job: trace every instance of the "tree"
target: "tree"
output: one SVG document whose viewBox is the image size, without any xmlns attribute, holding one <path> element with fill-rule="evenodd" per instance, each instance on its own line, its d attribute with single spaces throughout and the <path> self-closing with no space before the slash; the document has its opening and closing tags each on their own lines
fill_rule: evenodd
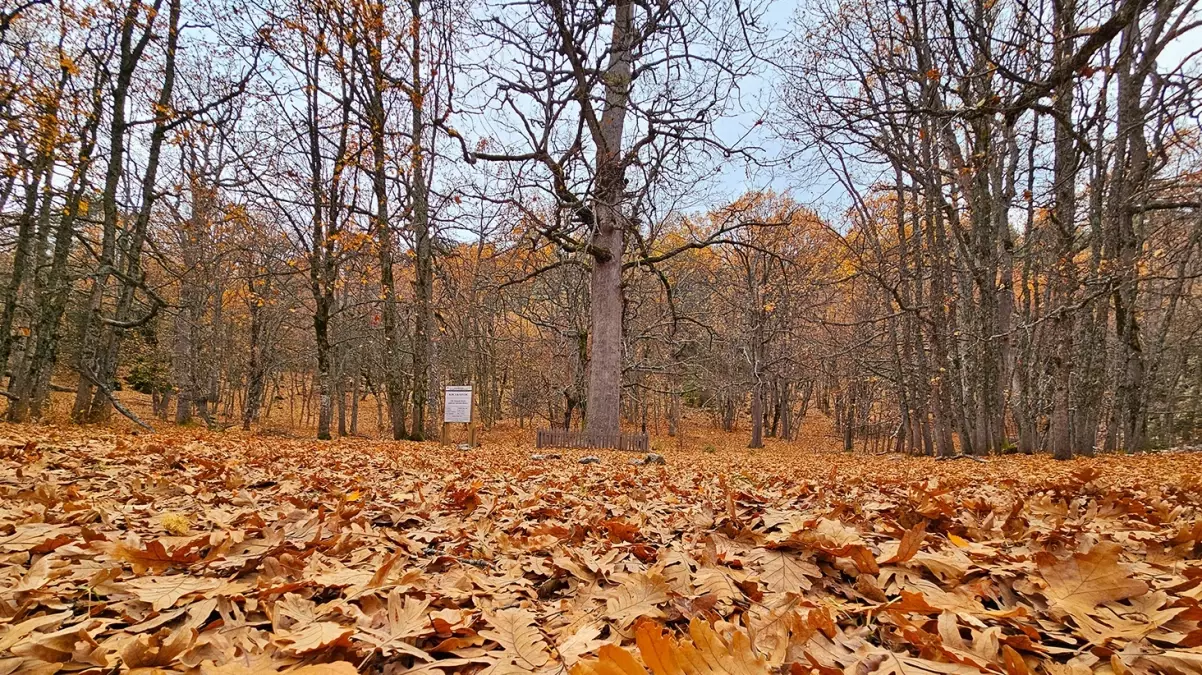
<svg viewBox="0 0 1202 675">
<path fill-rule="evenodd" d="M 1060 459 L 1093 452 L 1100 436 L 1119 438 L 1132 450 L 1142 448 L 1138 391 L 1146 388 L 1139 323 L 1129 311 L 1143 281 L 1131 265 L 1143 257 L 1135 223 L 1144 209 L 1134 190 L 1147 179 L 1142 137 L 1148 127 L 1164 129 L 1185 114 L 1184 93 L 1133 105 L 1135 90 L 1156 97 L 1155 80 L 1177 93 L 1197 79 L 1186 65 L 1155 65 L 1135 54 L 1162 54 L 1168 42 L 1188 32 L 1195 3 L 1057 3 L 1049 7 L 981 2 L 955 7 L 881 0 L 851 11 L 842 3 L 817 4 L 805 19 L 781 129 L 815 153 L 810 157 L 837 179 L 848 194 L 851 239 L 844 237 L 860 271 L 876 281 L 885 301 L 873 323 L 886 326 L 900 406 L 899 445 L 925 449 L 930 437 L 938 454 L 999 452 L 1013 447 L 1006 425 L 1017 426 L 1017 447 L 1030 452 L 1041 444 Z M 888 228 L 870 205 L 891 194 L 894 215 Z M 1179 186 L 1180 178 L 1164 172 L 1159 180 Z"/>
<path fill-rule="evenodd" d="M 514 58 L 490 71 L 495 90 L 486 111 L 507 116 L 509 136 L 490 140 L 483 149 L 463 150 L 469 161 L 485 160 L 519 164 L 517 191 L 548 196 L 556 208 L 548 220 L 531 215 L 540 236 L 566 252 L 586 255 L 590 276 L 589 369 L 587 427 L 590 434 L 611 438 L 619 429 L 623 331 L 622 270 L 653 265 L 681 251 L 718 241 L 728 230 L 710 231 L 672 251 L 653 251 L 642 230 L 658 185 L 681 179 L 713 157 L 728 158 L 744 150 L 722 139 L 714 125 L 729 109 L 737 83 L 756 69 L 755 49 L 762 46 L 758 8 L 708 1 L 646 5 L 627 0 L 570 2 L 547 0 L 500 12 L 479 24 L 478 31 Z"/>
</svg>

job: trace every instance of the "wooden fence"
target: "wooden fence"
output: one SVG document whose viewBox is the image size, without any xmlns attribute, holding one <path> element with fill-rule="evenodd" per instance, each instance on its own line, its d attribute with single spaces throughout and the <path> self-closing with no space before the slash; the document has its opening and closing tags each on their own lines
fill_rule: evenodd
<svg viewBox="0 0 1202 675">
<path fill-rule="evenodd" d="M 537 431 L 536 448 L 558 448 L 581 449 L 610 448 L 622 450 L 648 452 L 650 447 L 648 435 L 624 433 L 614 434 L 590 434 L 585 431 L 578 431 L 563 429 L 541 429 Z"/>
</svg>

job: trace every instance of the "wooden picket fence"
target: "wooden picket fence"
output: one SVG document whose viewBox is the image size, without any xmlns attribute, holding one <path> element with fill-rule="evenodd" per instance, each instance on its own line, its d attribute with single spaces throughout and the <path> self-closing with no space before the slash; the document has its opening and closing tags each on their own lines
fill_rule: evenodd
<svg viewBox="0 0 1202 675">
<path fill-rule="evenodd" d="M 536 442 L 536 448 L 555 448 L 586 449 L 609 448 L 620 450 L 648 452 L 650 448 L 648 434 L 623 433 L 615 434 L 590 434 L 585 431 L 578 431 L 566 429 L 541 429 L 537 431 Z"/>
</svg>

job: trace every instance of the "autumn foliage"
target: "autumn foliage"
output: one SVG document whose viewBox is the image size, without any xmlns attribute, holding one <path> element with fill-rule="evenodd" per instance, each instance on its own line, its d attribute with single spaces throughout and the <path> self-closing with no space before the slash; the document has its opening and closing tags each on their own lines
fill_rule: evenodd
<svg viewBox="0 0 1202 675">
<path fill-rule="evenodd" d="M 1046 456 L 997 458 L 984 462 L 853 455 L 781 444 L 755 453 L 727 446 L 712 454 L 666 448 L 667 466 L 632 466 L 626 453 L 603 452 L 601 465 L 581 465 L 575 450 L 545 461 L 530 461 L 528 447 L 508 443 L 468 453 L 437 446 L 348 440 L 313 449 L 310 441 L 190 432 L 138 436 L 9 426 L 3 429 L 0 624 L 2 672 L 352 673 L 356 672 L 481 675 L 569 672 L 573 675 L 684 675 L 988 673 L 1194 673 L 1202 666 L 1199 459 L 1187 454 L 1054 462 Z"/>
</svg>

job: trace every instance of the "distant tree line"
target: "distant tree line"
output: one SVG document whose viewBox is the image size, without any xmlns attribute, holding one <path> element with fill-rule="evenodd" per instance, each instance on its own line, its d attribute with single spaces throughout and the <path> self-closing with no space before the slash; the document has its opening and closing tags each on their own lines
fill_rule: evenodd
<svg viewBox="0 0 1202 675">
<path fill-rule="evenodd" d="M 795 438 L 811 410 L 831 416 L 846 447 L 940 455 L 1048 451 L 1059 457 L 1191 443 L 1202 424 L 1202 297 L 1193 283 L 1201 271 L 1202 173 L 1197 2 L 1187 0 L 1096 2 L 829 0 L 799 6 L 788 36 L 772 28 L 767 3 L 541 0 L 516 6 L 453 0 L 127 0 L 99 2 L 0 2 L 0 354 L 9 422 L 52 418 L 54 400 L 78 423 L 104 422 L 121 413 L 137 422 L 251 427 L 277 420 L 314 429 L 318 439 L 353 433 L 422 441 L 439 422 L 439 393 L 446 384 L 474 384 L 481 418 L 610 432 L 620 425 L 679 434 L 686 409 L 706 411 L 715 427 L 746 430 L 753 448 L 769 437 Z M 733 166 L 776 174 L 797 189 L 722 196 L 720 173 Z M 759 110 L 745 103 L 743 85 L 767 82 L 776 97 Z M 807 201 L 813 175 L 832 182 L 834 199 Z M 130 389 L 149 395 L 149 409 L 131 407 Z M 784 148 L 784 157 L 768 157 L 764 138 Z"/>
</svg>

